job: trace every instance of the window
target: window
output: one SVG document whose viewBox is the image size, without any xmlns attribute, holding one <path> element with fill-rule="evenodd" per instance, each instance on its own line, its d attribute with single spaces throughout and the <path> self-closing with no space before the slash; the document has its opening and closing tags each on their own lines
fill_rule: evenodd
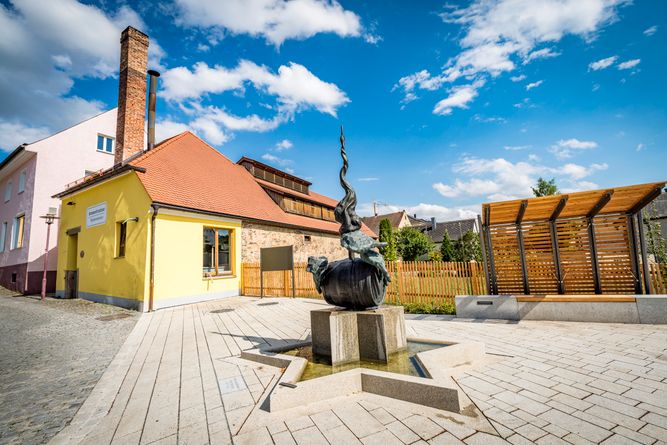
<svg viewBox="0 0 667 445">
<path fill-rule="evenodd" d="M 4 202 L 9 202 L 11 198 L 12 192 L 12 182 L 10 179 L 7 184 L 5 190 Z"/>
<path fill-rule="evenodd" d="M 233 231 L 224 229 L 205 227 L 203 231 L 203 272 L 205 276 L 227 275 L 231 274 L 231 247 Z"/>
<path fill-rule="evenodd" d="M 108 153 L 113 153 L 114 145 L 114 139 L 110 137 L 102 135 L 98 135 L 97 140 L 97 151 Z"/>
<path fill-rule="evenodd" d="M 25 190 L 27 172 L 28 171 L 24 170 L 20 173 L 19 180 L 18 189 L 17 193 L 23 193 Z"/>
<path fill-rule="evenodd" d="M 12 232 L 12 238 L 11 249 L 17 249 L 23 247 L 24 225 L 25 219 L 25 215 L 18 215 L 14 220 Z"/>
<path fill-rule="evenodd" d="M 4 252 L 5 250 L 5 243 L 8 223 L 7 222 L 3 222 L 1 227 L 0 228 L 0 252 Z"/>
<path fill-rule="evenodd" d="M 127 221 L 117 223 L 117 231 L 118 235 L 117 240 L 117 258 L 121 258 L 125 257 L 126 245 Z"/>
</svg>

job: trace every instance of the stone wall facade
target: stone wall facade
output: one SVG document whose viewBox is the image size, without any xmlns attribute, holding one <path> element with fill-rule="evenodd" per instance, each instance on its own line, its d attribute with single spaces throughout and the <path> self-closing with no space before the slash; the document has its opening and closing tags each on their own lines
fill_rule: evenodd
<svg viewBox="0 0 667 445">
<path fill-rule="evenodd" d="M 330 261 L 347 257 L 347 251 L 340 246 L 340 239 L 338 235 L 304 230 L 285 228 L 248 222 L 244 221 L 242 227 L 242 263 L 260 263 L 260 248 L 294 245 L 294 259 L 296 263 L 306 262 L 309 256 L 326 256 Z"/>
</svg>

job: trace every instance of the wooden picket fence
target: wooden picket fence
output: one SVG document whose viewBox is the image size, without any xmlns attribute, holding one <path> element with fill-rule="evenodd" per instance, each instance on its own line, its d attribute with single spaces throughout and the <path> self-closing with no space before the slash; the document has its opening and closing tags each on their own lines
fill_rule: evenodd
<svg viewBox="0 0 667 445">
<path fill-rule="evenodd" d="M 667 294 L 667 264 L 650 263 L 649 266 L 652 291 L 653 294 Z"/>
<path fill-rule="evenodd" d="M 386 301 L 390 303 L 403 303 L 432 302 L 439 303 L 448 302 L 452 303 L 455 295 L 487 295 L 486 281 L 482 264 L 473 262 L 445 262 L 415 261 L 413 262 L 388 262 L 386 267 L 393 279 L 387 290 Z M 290 271 L 264 272 L 264 296 L 292 296 L 292 283 Z M 295 278 L 295 297 L 323 298 L 315 289 L 312 274 L 306 272 L 306 263 L 296 263 L 294 272 Z M 258 263 L 242 263 L 242 284 L 243 294 L 249 296 L 260 296 L 260 269 Z"/>
</svg>

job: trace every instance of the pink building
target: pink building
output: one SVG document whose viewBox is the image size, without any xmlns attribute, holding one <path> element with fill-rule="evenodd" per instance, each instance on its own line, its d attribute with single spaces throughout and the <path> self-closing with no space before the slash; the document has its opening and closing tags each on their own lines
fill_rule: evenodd
<svg viewBox="0 0 667 445">
<path fill-rule="evenodd" d="M 48 213 L 59 213 L 60 201 L 51 197 L 64 189 L 66 185 L 96 171 L 113 167 L 114 157 L 117 111 L 115 108 L 36 142 L 21 145 L 8 155 L 0 164 L 0 285 L 22 293 L 40 293 L 47 232 L 47 226 L 42 216 Z M 55 288 L 57 252 L 57 222 L 51 228 L 47 286 L 47 291 L 52 292 Z"/>
</svg>

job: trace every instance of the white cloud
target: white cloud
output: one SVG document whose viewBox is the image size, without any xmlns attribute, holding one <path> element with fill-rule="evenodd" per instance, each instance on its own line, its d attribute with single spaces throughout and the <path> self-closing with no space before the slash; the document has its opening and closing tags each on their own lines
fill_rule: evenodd
<svg viewBox="0 0 667 445">
<path fill-rule="evenodd" d="M 561 54 L 560 52 L 556 51 L 552 48 L 543 48 L 538 50 L 533 51 L 526 56 L 523 61 L 524 65 L 529 63 L 534 60 L 552 58 L 560 56 Z"/>
<path fill-rule="evenodd" d="M 277 151 L 283 151 L 291 149 L 293 147 L 293 143 L 289 140 L 287 139 L 283 139 L 283 140 L 277 143 L 276 142 L 275 149 Z"/>
<path fill-rule="evenodd" d="M 646 147 L 647 146 L 643 143 L 639 143 L 636 147 L 636 151 L 638 152 L 644 150 Z"/>
<path fill-rule="evenodd" d="M 559 140 L 549 148 L 549 151 L 559 159 L 571 158 L 576 150 L 587 150 L 597 148 L 598 146 L 597 142 L 593 141 L 582 141 L 575 138 L 564 140 Z"/>
<path fill-rule="evenodd" d="M 176 19 L 179 24 L 196 26 L 214 31 L 224 29 L 233 34 L 246 34 L 263 38 L 278 47 L 287 39 L 307 39 L 319 33 L 333 33 L 343 37 L 358 37 L 362 35 L 363 29 L 359 16 L 353 12 L 345 9 L 336 0 L 298 0 L 294 1 L 278 0 L 227 0 L 223 1 L 213 0 L 176 0 L 178 14 Z"/>
<path fill-rule="evenodd" d="M 534 88 L 536 88 L 540 86 L 544 81 L 542 80 L 538 80 L 540 81 L 533 82 L 526 85 L 526 91 L 528 91 Z"/>
<path fill-rule="evenodd" d="M 638 65 L 641 61 L 641 59 L 633 59 L 625 62 L 619 63 L 617 67 L 620 70 L 624 70 L 631 69 Z"/>
<path fill-rule="evenodd" d="M 436 204 L 426 203 L 420 203 L 416 205 L 405 205 L 383 204 L 380 210 L 383 213 L 391 213 L 404 210 L 410 215 L 416 215 L 420 218 L 429 219 L 434 216 L 437 221 L 447 221 L 472 218 L 476 218 L 481 208 L 477 205 L 452 207 L 448 207 Z M 358 213 L 363 216 L 373 216 L 373 203 L 360 203 L 357 208 Z"/>
<path fill-rule="evenodd" d="M 8 122 L 0 119 L 0 150 L 10 152 L 23 143 L 31 143 L 41 139 L 49 135 L 50 133 L 46 127 L 31 127 L 25 126 L 19 123 Z"/>
<path fill-rule="evenodd" d="M 589 69 L 595 71 L 602 70 L 607 68 L 614 64 L 618 58 L 618 56 L 609 56 L 611 57 L 604 58 L 596 61 L 589 64 Z"/>
<path fill-rule="evenodd" d="M 538 155 L 534 154 L 529 154 L 528 156 L 528 160 L 531 161 L 536 162 L 540 160 L 540 157 Z"/>
<path fill-rule="evenodd" d="M 535 163 L 536 157 L 530 160 L 534 162 L 518 162 L 514 163 L 503 158 L 489 159 L 468 157 L 453 166 L 452 170 L 458 176 L 451 185 L 440 182 L 433 184 L 433 188 L 445 198 L 467 198 L 474 197 L 492 200 L 518 199 L 532 195 L 531 188 L 536 182 L 538 177 L 555 177 L 558 184 L 564 187 L 580 187 L 581 180 L 608 168 L 608 164 L 592 164 L 588 167 L 571 163 L 555 167 L 551 167 Z"/>
<path fill-rule="evenodd" d="M 270 153 L 266 153 L 261 156 L 262 159 L 279 166 L 284 167 L 293 164 L 292 160 L 279 157 Z"/>
<path fill-rule="evenodd" d="M 473 120 L 484 123 L 506 123 L 507 119 L 497 116 L 482 116 L 478 114 L 477 114 L 473 116 Z"/>
<path fill-rule="evenodd" d="M 591 89 L 593 93 L 594 92 L 595 92 L 599 90 L 600 88 L 600 84 L 595 83 L 595 85 L 594 83 Z"/>
<path fill-rule="evenodd" d="M 377 181 L 380 179 L 377 177 L 362 177 L 357 179 L 359 180 L 357 181 L 362 182 L 372 182 Z"/>
<path fill-rule="evenodd" d="M 166 71 L 163 75 L 163 87 L 162 96 L 173 102 L 179 102 L 183 110 L 195 118 L 190 125 L 219 141 L 228 141 L 228 131 L 241 131 L 264 132 L 275 129 L 281 124 L 290 120 L 299 112 L 312 109 L 335 117 L 338 109 L 349 102 L 348 96 L 334 84 L 322 81 L 303 66 L 295 63 L 280 66 L 276 74 L 265 66 L 260 66 L 250 61 L 241 60 L 236 67 L 230 69 L 222 66 L 209 67 L 205 62 L 198 62 L 190 69 L 186 67 L 177 67 Z M 275 98 L 275 105 L 264 104 L 265 108 L 273 110 L 274 116 L 267 118 L 254 114 L 238 116 L 216 106 L 201 106 L 201 102 L 210 95 L 232 92 L 242 96 L 247 86 L 251 86 L 261 93 Z M 213 144 L 219 144 L 212 139 Z"/>
<path fill-rule="evenodd" d="M 655 34 L 657 32 L 658 28 L 657 24 L 652 26 L 643 31 L 643 34 L 647 36 L 651 36 Z"/>
<path fill-rule="evenodd" d="M 119 63 L 119 38 L 122 30 L 129 24 L 145 31 L 145 26 L 137 13 L 128 6 L 123 6 L 112 12 L 106 12 L 96 6 L 83 4 L 73 0 L 13 0 L 10 5 L 0 4 L 0 98 L 0 119 L 10 119 L 26 126 L 47 127 L 51 132 L 71 125 L 101 112 L 107 107 L 98 100 L 86 100 L 71 93 L 77 79 L 90 78 L 106 78 L 116 76 Z M 150 47 L 151 61 L 156 62 L 163 53 L 154 39 Z"/>
<path fill-rule="evenodd" d="M 526 79 L 527 76 L 524 74 L 519 75 L 510 77 L 510 80 L 513 82 L 519 82 Z"/>
<path fill-rule="evenodd" d="M 186 124 L 167 118 L 168 119 L 162 119 L 157 121 L 155 126 L 156 136 L 156 141 L 159 142 L 164 140 L 168 138 L 181 133 L 190 129 Z"/>
<path fill-rule="evenodd" d="M 528 149 L 532 147 L 532 145 L 516 145 L 514 146 L 506 145 L 503 147 L 505 150 L 512 151 L 518 151 Z"/>
<path fill-rule="evenodd" d="M 444 115 L 450 115 L 454 108 L 468 108 L 467 104 L 473 100 L 478 95 L 476 85 L 457 86 L 450 90 L 450 94 L 447 98 L 443 99 L 436 104 L 433 110 L 433 114 Z"/>
<path fill-rule="evenodd" d="M 262 92 L 276 97 L 280 110 L 293 113 L 302 109 L 311 108 L 335 116 L 338 108 L 348 103 L 350 99 L 335 84 L 322 81 L 302 65 L 291 62 L 287 65 L 281 65 L 275 74 L 267 66 L 260 66 L 250 61 L 243 60 L 234 68 L 230 69 L 220 66 L 209 67 L 205 62 L 197 62 L 191 70 L 185 67 L 172 68 L 163 74 L 163 97 L 169 100 L 198 99 L 205 95 L 222 93 L 228 91 L 244 92 L 245 84 L 249 83 Z"/>
</svg>

